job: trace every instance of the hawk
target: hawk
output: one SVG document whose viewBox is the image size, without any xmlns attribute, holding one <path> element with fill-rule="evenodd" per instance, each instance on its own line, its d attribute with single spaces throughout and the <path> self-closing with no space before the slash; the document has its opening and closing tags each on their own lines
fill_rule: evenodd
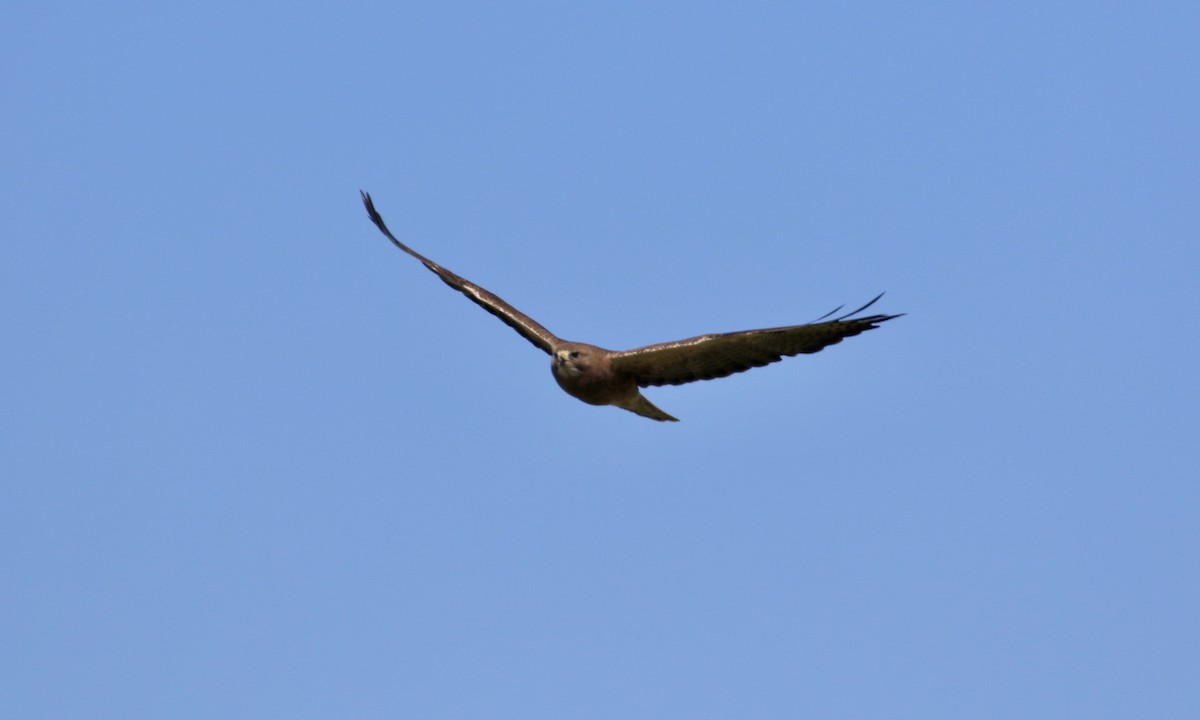
<svg viewBox="0 0 1200 720">
<path fill-rule="evenodd" d="M 815 353 L 846 338 L 877 328 L 882 323 L 901 316 L 877 314 L 855 318 L 882 297 L 882 293 L 859 309 L 829 320 L 841 307 L 809 324 L 708 335 L 621 351 L 612 351 L 593 345 L 563 340 L 494 294 L 444 268 L 399 241 L 387 227 L 368 193 L 359 191 L 369 216 L 378 229 L 398 248 L 421 262 L 444 282 L 505 323 L 531 343 L 551 356 L 551 369 L 556 382 L 568 394 L 590 405 L 611 405 L 657 421 L 678 421 L 643 397 L 640 387 L 670 385 L 720 378 L 778 361 L 784 356 Z"/>
</svg>

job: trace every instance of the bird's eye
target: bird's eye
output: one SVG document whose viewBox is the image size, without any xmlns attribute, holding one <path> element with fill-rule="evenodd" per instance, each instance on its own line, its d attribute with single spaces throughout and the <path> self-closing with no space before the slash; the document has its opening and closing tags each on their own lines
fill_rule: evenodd
<svg viewBox="0 0 1200 720">
<path fill-rule="evenodd" d="M 574 351 L 570 353 L 570 357 L 573 359 L 577 358 L 581 355 L 578 351 Z"/>
</svg>

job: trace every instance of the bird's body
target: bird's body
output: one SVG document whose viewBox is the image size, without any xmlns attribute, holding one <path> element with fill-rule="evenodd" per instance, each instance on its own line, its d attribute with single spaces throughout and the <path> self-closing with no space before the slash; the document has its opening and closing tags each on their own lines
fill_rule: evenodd
<svg viewBox="0 0 1200 720">
<path fill-rule="evenodd" d="M 559 386 L 570 395 L 591 405 L 612 405 L 661 422 L 677 420 L 650 403 L 640 392 L 640 387 L 680 384 L 723 377 L 777 361 L 786 356 L 814 353 L 845 338 L 864 332 L 900 315 L 877 315 L 853 317 L 875 303 L 881 295 L 857 310 L 834 319 L 793 326 L 703 336 L 623 351 L 610 351 L 594 345 L 563 340 L 492 293 L 439 266 L 397 240 L 374 207 L 371 197 L 365 192 L 361 196 L 371 219 L 393 244 L 422 263 L 449 285 L 514 329 L 527 340 L 550 355 L 553 375 Z"/>
<path fill-rule="evenodd" d="M 570 395 L 586 403 L 594 405 L 613 405 L 650 418 L 663 421 L 678 421 L 658 408 L 641 395 L 636 376 L 613 367 L 612 358 L 616 353 L 592 345 L 566 342 L 556 346 L 552 354 L 552 371 L 559 386 Z"/>
<path fill-rule="evenodd" d="M 639 391 L 636 382 L 632 377 L 622 377 L 613 369 L 610 359 L 611 353 L 595 346 L 577 343 L 560 343 L 552 350 L 551 368 L 556 381 L 563 390 L 586 403 L 596 405 L 607 405 L 628 397 Z"/>
</svg>

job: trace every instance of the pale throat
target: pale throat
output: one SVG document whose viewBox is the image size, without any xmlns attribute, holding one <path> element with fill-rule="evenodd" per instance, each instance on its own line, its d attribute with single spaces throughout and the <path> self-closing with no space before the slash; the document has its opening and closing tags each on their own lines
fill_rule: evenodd
<svg viewBox="0 0 1200 720">
<path fill-rule="evenodd" d="M 573 364 L 566 360 L 559 358 L 552 362 L 552 368 L 555 375 L 562 378 L 578 377 L 582 374 L 581 370 Z"/>
</svg>

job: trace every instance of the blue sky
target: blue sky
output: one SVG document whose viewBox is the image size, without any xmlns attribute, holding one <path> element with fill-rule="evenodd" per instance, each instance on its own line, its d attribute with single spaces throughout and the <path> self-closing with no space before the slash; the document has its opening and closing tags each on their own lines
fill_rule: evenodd
<svg viewBox="0 0 1200 720">
<path fill-rule="evenodd" d="M 1195 3 L 136 3 L 18 2 L 5 11 L 0 218 L 0 399 L 0 561 L 0 711 L 5 717 L 236 718 L 1193 718 L 1200 712 L 1200 491 L 1196 480 L 1200 345 L 1191 312 L 1200 261 L 1200 54 Z M 578 403 L 554 386 L 547 357 L 385 242 L 362 212 L 358 189 L 369 190 L 394 231 L 420 251 L 509 300 L 561 336 L 619 349 L 706 333 L 798 323 L 887 291 L 878 309 L 908 316 L 822 352 L 719 381 L 646 392 L 678 425 Z"/>
</svg>

